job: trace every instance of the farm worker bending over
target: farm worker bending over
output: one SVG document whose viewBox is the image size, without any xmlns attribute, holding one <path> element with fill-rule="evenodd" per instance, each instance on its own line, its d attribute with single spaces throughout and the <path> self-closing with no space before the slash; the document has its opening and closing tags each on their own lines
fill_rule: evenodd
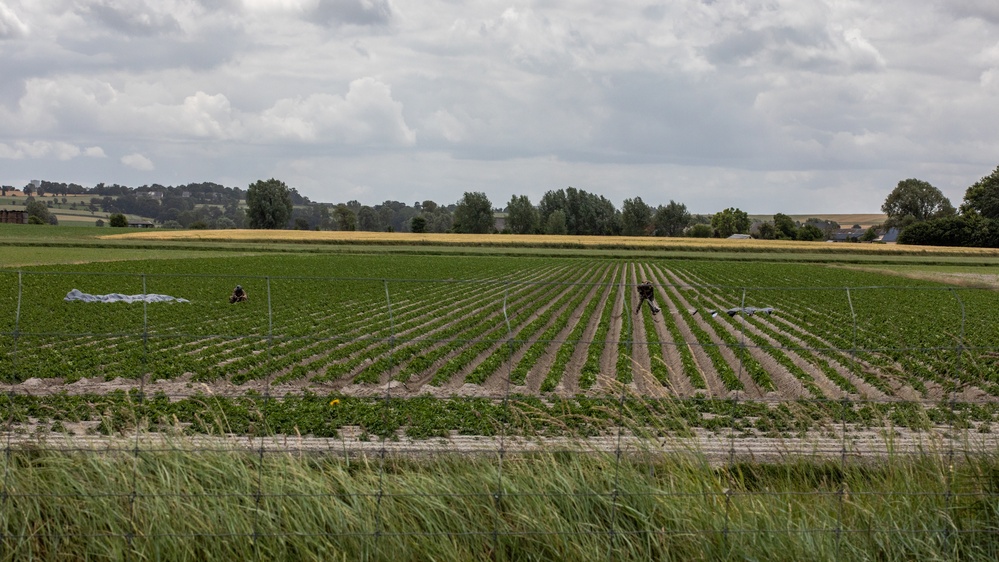
<svg viewBox="0 0 999 562">
<path fill-rule="evenodd" d="M 230 303 L 244 302 L 248 302 L 248 296 L 246 292 L 240 285 L 236 285 L 236 286 L 229 300 Z"/>
<path fill-rule="evenodd" d="M 656 304 L 654 298 L 654 287 L 649 281 L 645 281 L 638 285 L 637 289 L 640 299 L 638 306 L 635 312 L 639 312 L 644 302 L 648 301 L 653 315 L 654 315 L 660 312 L 660 308 Z"/>
</svg>

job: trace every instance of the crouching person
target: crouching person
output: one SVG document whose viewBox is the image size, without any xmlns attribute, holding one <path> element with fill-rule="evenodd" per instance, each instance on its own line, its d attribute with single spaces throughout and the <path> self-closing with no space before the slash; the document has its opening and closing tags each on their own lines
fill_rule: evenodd
<svg viewBox="0 0 999 562">
<path fill-rule="evenodd" d="M 248 302 L 248 296 L 246 292 L 240 285 L 236 285 L 229 299 L 230 303 L 244 302 Z"/>
<path fill-rule="evenodd" d="M 654 286 L 649 281 L 645 281 L 638 285 L 637 289 L 640 300 L 635 312 L 636 314 L 640 311 L 642 306 L 646 301 L 648 302 L 653 315 L 655 315 L 659 313 L 661 309 L 657 305 L 654 298 Z"/>
</svg>

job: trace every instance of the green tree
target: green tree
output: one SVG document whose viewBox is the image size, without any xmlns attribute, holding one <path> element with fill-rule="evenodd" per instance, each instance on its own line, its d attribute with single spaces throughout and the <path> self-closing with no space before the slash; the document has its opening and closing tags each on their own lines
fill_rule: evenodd
<svg viewBox="0 0 999 562">
<path fill-rule="evenodd" d="M 465 192 L 462 198 L 457 204 L 454 213 L 454 221 L 453 225 L 454 231 L 460 233 L 483 234 L 492 232 L 495 227 L 491 203 L 485 193 L 479 192 Z"/>
<path fill-rule="evenodd" d="M 760 224 L 758 227 L 757 235 L 759 239 L 771 240 L 776 238 L 776 228 L 772 222 L 767 221 Z"/>
<path fill-rule="evenodd" d="M 773 224 L 775 231 L 775 238 L 792 240 L 796 239 L 798 229 L 793 219 L 787 215 L 782 213 L 778 213 L 773 216 Z"/>
<path fill-rule="evenodd" d="M 343 231 L 355 231 L 357 228 L 357 218 L 354 212 L 347 205 L 340 203 L 335 206 L 332 213 L 334 221 L 338 230 Z"/>
<path fill-rule="evenodd" d="M 619 235 L 622 230 L 622 217 L 610 201 L 603 197 L 588 193 L 583 190 L 570 187 L 564 190 L 549 191 L 543 196 L 539 206 L 541 218 L 541 223 L 547 226 L 551 214 L 560 210 L 564 215 L 567 233 L 571 235 Z"/>
<path fill-rule="evenodd" d="M 35 224 L 49 224 L 50 212 L 47 205 L 32 198 L 28 198 L 25 207 L 30 223 Z M 38 220 L 36 222 L 31 220 L 34 218 Z"/>
<path fill-rule="evenodd" d="M 109 216 L 109 223 L 110 227 L 128 227 L 128 222 L 127 217 L 121 213 L 114 213 Z"/>
<path fill-rule="evenodd" d="M 797 230 L 797 240 L 806 241 L 817 241 L 826 239 L 826 233 L 813 223 L 807 223 Z"/>
<path fill-rule="evenodd" d="M 966 190 L 961 210 L 965 214 L 976 213 L 985 218 L 994 219 L 999 218 L 999 165 L 989 176 L 984 177 Z"/>
<path fill-rule="evenodd" d="M 650 206 L 643 201 L 640 196 L 633 199 L 625 199 L 623 203 L 622 212 L 622 234 L 625 236 L 643 236 L 648 234 L 649 227 L 652 222 L 653 211 Z"/>
<path fill-rule="evenodd" d="M 565 214 L 562 210 L 557 210 L 550 214 L 545 225 L 545 234 L 552 235 L 565 235 L 568 233 Z"/>
<path fill-rule="evenodd" d="M 655 235 L 660 236 L 669 236 L 673 237 L 682 235 L 684 231 L 691 223 L 691 216 L 685 205 L 671 200 L 667 206 L 659 206 L 653 218 L 653 223 L 655 230 Z"/>
<path fill-rule="evenodd" d="M 382 227 L 379 214 L 372 207 L 365 205 L 360 208 L 357 213 L 358 230 L 372 232 L 382 231 Z"/>
<path fill-rule="evenodd" d="M 539 231 L 540 217 L 538 209 L 531 203 L 529 198 L 525 195 L 516 196 L 515 194 L 511 199 L 507 207 L 507 225 L 511 233 L 516 234 L 533 234 Z"/>
<path fill-rule="evenodd" d="M 425 217 L 421 215 L 419 215 L 412 218 L 410 224 L 410 231 L 413 233 L 426 233 L 427 229 L 427 221 Z"/>
<path fill-rule="evenodd" d="M 259 180 L 249 186 L 246 197 L 247 199 L 249 227 L 255 229 L 281 229 L 286 227 L 292 215 L 293 206 L 290 191 L 285 183 L 274 178 L 267 180 Z"/>
<path fill-rule="evenodd" d="M 690 227 L 686 232 L 688 236 L 696 238 L 708 238 L 712 237 L 714 230 L 709 224 L 699 223 Z"/>
<path fill-rule="evenodd" d="M 924 181 L 910 178 L 899 182 L 894 190 L 889 194 L 881 208 L 888 218 L 884 224 L 889 227 L 903 227 L 914 222 L 921 222 L 929 219 L 955 215 L 955 210 L 948 198 L 937 188 Z"/>
<path fill-rule="evenodd" d="M 737 208 L 728 208 L 721 212 L 715 214 L 711 220 L 711 225 L 719 237 L 726 238 L 734 234 L 739 233 L 743 234 L 748 233 L 751 224 L 747 213 Z"/>
</svg>

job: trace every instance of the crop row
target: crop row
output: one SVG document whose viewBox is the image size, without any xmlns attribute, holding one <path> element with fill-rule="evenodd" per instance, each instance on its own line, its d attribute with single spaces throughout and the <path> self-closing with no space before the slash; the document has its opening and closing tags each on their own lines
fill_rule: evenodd
<svg viewBox="0 0 999 562">
<path fill-rule="evenodd" d="M 689 436 L 694 428 L 723 433 L 735 437 L 789 437 L 842 428 L 852 431 L 893 426 L 919 431 L 941 426 L 976 433 L 990 433 L 999 419 L 999 402 L 981 404 L 804 400 L 771 403 L 724 399 L 643 399 L 632 396 L 595 398 L 578 397 L 543 400 L 533 396 L 515 395 L 501 401 L 478 398 L 438 399 L 426 396 L 407 398 L 364 398 L 333 394 L 320 395 L 309 393 L 273 398 L 250 393 L 240 397 L 197 395 L 176 400 L 161 394 L 116 391 L 105 395 L 0 395 L 0 404 L 10 428 L 26 428 L 33 423 L 36 431 L 66 432 L 77 423 L 96 433 L 113 434 L 132 432 L 138 427 L 156 431 L 181 431 L 189 434 L 286 435 L 336 437 L 344 426 L 359 427 L 363 435 L 392 438 L 403 435 L 416 439 L 461 435 L 558 435 L 584 437 L 606 434 L 625 426 L 637 435 L 662 436 Z"/>
</svg>

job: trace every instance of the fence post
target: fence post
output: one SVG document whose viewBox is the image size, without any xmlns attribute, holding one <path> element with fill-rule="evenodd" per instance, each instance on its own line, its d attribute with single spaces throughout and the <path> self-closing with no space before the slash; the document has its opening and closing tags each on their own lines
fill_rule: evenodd
<svg viewBox="0 0 999 562">
<path fill-rule="evenodd" d="M 616 521 L 620 472 L 620 466 L 622 454 L 621 445 L 623 437 L 624 409 L 627 385 L 615 377 L 611 380 L 620 385 L 621 389 L 618 402 L 618 430 L 615 451 L 615 470 L 613 488 L 611 495 L 611 515 L 608 522 L 608 544 L 607 557 L 608 561 L 613 560 L 614 548 L 616 541 Z M 632 359 L 632 327 L 631 320 L 632 312 L 626 294 L 622 294 L 623 306 L 622 314 L 625 318 L 628 332 L 627 347 L 629 359 Z M 627 292 L 628 265 L 624 266 L 623 273 L 625 282 L 618 281 L 623 293 Z M 615 374 L 619 355 L 620 336 L 614 354 Z M 634 377 L 634 361 L 630 360 L 628 369 L 632 369 L 632 381 Z"/>
<path fill-rule="evenodd" d="M 14 376 L 14 380 L 19 380 L 17 376 L 18 370 L 18 353 L 19 331 L 19 325 L 22 305 L 23 289 L 23 272 L 18 270 L 18 289 L 13 338 L 13 348 L 12 373 Z"/>
<path fill-rule="evenodd" d="M 261 559 L 259 518 L 261 513 L 262 491 L 262 479 L 265 449 L 264 441 L 267 430 L 267 422 L 266 418 L 270 399 L 269 391 L 270 385 L 270 379 L 265 384 L 264 392 L 263 409 L 261 416 L 261 426 L 258 430 L 259 438 L 257 481 L 257 486 L 254 496 L 255 507 L 253 521 L 253 531 L 252 540 L 257 560 Z M 268 325 L 267 340 L 267 352 L 269 357 L 273 352 L 273 313 L 271 283 L 271 279 L 269 275 L 265 279 L 266 284 Z"/>
<path fill-rule="evenodd" d="M 949 544 L 951 531 L 951 515 L 953 496 L 954 462 L 956 437 L 954 433 L 955 421 L 957 414 L 954 393 L 957 385 L 955 380 L 948 387 L 948 403 L 950 423 L 948 438 L 949 444 L 947 470 L 945 504 L 945 514 L 943 538 L 943 549 L 945 552 Z M 958 292 L 953 288 L 949 288 L 951 293 L 957 302 L 961 312 L 961 321 L 959 337 L 956 348 L 954 378 L 958 377 L 961 371 L 963 363 L 963 352 L 965 345 L 966 308 Z"/>
<path fill-rule="evenodd" d="M 508 302 L 510 281 L 506 280 L 502 308 L 503 317 L 507 328 L 508 370 L 503 401 L 503 417 L 500 429 L 499 438 L 497 481 L 494 497 L 494 524 L 493 535 L 494 553 L 500 552 L 499 537 L 499 527 L 503 505 L 503 475 L 505 451 L 505 435 L 509 418 L 509 396 L 511 382 L 514 344 L 512 330 L 508 312 Z"/>
<path fill-rule="evenodd" d="M 856 357 L 857 345 L 857 319 L 851 295 L 850 288 L 846 286 L 845 291 L 851 314 L 853 331 L 852 336 L 852 340 L 850 353 L 851 361 L 853 369 L 857 370 L 857 361 Z"/>
<path fill-rule="evenodd" d="M 4 455 L 5 459 L 2 489 L 0 493 L 0 515 L 6 512 L 9 495 L 8 491 L 10 478 L 10 467 L 12 460 L 12 426 L 15 415 L 14 398 L 14 392 L 12 388 L 6 395 L 9 406 L 7 410 L 9 414 L 5 422 L 6 441 Z M 22 272 L 18 270 L 18 291 L 13 338 L 14 350 L 12 368 L 12 382 L 16 380 L 17 364 L 17 344 L 22 293 Z M 0 544 L 4 544 L 6 540 L 4 534 L 5 526 L 0 526 Z"/>
<path fill-rule="evenodd" d="M 745 310 L 746 288 L 742 288 L 740 308 L 742 322 L 739 323 L 740 335 L 739 362 L 739 371 L 737 376 L 741 379 L 745 368 L 744 364 L 746 351 L 745 340 L 745 329 L 746 327 Z M 751 376 L 749 380 L 753 380 Z"/>
<path fill-rule="evenodd" d="M 381 447 L 379 453 L 379 464 L 378 491 L 376 497 L 375 528 L 373 533 L 375 541 L 374 550 L 380 552 L 381 529 L 382 525 L 381 516 L 381 508 L 384 495 L 384 480 L 387 451 L 386 445 L 387 435 L 381 435 Z M 394 348 L 395 336 L 394 317 L 392 309 L 390 292 L 387 279 L 382 279 L 390 323 L 390 335 L 389 340 L 390 352 L 394 364 Z M 387 429 L 391 392 L 391 379 L 386 385 L 383 401 L 383 427 Z"/>
</svg>

